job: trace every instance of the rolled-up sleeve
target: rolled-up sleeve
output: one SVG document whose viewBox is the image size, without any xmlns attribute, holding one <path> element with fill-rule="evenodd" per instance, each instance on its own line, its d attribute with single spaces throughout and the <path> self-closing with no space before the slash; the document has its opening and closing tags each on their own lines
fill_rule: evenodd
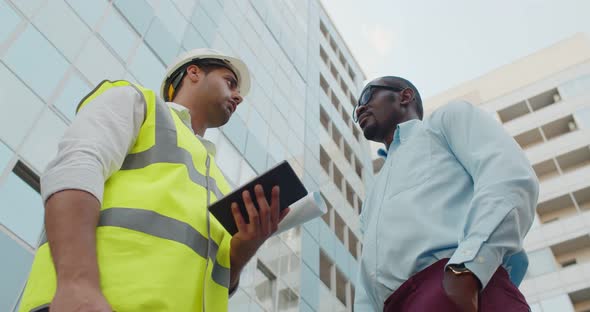
<svg viewBox="0 0 590 312">
<path fill-rule="evenodd" d="M 41 195 L 44 203 L 53 194 L 62 190 L 73 189 L 85 191 L 91 194 L 101 202 L 104 190 L 104 182 L 116 171 L 120 169 L 128 152 L 132 148 L 144 118 L 145 105 L 141 94 L 132 87 L 126 86 L 112 88 L 104 92 L 82 108 L 73 121 L 58 144 L 58 151 L 56 156 L 50 163 L 41 177 Z"/>
<path fill-rule="evenodd" d="M 487 113 L 465 102 L 457 102 L 448 105 L 442 113 L 441 120 L 442 132 L 455 156 L 471 176 L 474 183 L 474 193 L 467 214 L 462 222 L 458 240 L 458 247 L 450 259 L 449 264 L 463 264 L 476 275 L 484 288 L 506 256 L 519 252 L 522 248 L 522 241 L 532 224 L 539 191 L 537 178 L 523 152 L 517 144 L 505 131 L 500 124 Z"/>
</svg>

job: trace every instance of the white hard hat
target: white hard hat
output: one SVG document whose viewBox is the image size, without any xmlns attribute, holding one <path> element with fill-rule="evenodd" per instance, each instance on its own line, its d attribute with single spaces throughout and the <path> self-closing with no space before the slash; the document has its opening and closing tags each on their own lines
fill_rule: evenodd
<svg viewBox="0 0 590 312">
<path fill-rule="evenodd" d="M 160 92 L 161 97 L 168 101 L 169 100 L 168 95 L 174 92 L 175 85 L 170 80 L 177 77 L 176 83 L 179 83 L 183 76 L 176 71 L 185 65 L 194 61 L 209 59 L 221 60 L 223 64 L 233 71 L 237 78 L 241 96 L 245 97 L 248 93 L 250 89 L 250 73 L 245 63 L 240 59 L 223 53 L 219 51 L 207 48 L 199 48 L 188 51 L 182 54 L 167 68 L 166 75 L 161 85 Z M 172 89 L 169 88 L 172 83 Z"/>
</svg>

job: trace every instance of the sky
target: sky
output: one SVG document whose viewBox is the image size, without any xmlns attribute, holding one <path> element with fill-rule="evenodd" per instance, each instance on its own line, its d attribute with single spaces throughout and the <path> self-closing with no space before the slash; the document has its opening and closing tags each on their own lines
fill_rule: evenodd
<svg viewBox="0 0 590 312">
<path fill-rule="evenodd" d="M 512 62 L 580 32 L 585 33 L 590 40 L 590 0 L 373 0 L 320 0 L 352 53 L 369 79 L 385 75 L 403 76 L 413 82 L 421 92 L 423 98 L 427 98 L 482 75 L 498 67 Z"/>
</svg>

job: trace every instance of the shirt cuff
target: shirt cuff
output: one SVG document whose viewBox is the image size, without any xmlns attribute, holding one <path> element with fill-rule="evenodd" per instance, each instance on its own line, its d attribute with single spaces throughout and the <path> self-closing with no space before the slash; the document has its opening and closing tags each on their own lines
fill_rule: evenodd
<svg viewBox="0 0 590 312">
<path fill-rule="evenodd" d="M 496 249 L 486 245 L 487 244 L 480 244 L 478 245 L 465 240 L 465 244 L 460 244 L 459 246 L 447 264 L 464 264 L 466 268 L 470 270 L 478 279 L 481 284 L 482 290 L 484 289 L 498 268 L 502 263 L 502 257 Z"/>
</svg>

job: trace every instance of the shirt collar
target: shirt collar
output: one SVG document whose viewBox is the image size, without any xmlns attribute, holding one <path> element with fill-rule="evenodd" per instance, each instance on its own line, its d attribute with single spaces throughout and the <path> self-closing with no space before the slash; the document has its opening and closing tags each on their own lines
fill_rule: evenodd
<svg viewBox="0 0 590 312">
<path fill-rule="evenodd" d="M 189 109 L 184 106 L 181 105 L 173 102 L 167 102 L 168 106 L 174 111 L 175 111 L 178 116 L 181 120 L 181 121 L 192 129 L 190 125 L 191 118 Z"/>
<path fill-rule="evenodd" d="M 173 102 L 165 102 L 177 115 L 180 119 L 190 130 L 194 132 L 192 128 L 191 121 L 190 110 L 184 106 Z M 215 157 L 216 153 L 216 147 L 214 143 L 195 133 L 195 135 L 201 142 L 205 147 L 209 154 Z"/>
<path fill-rule="evenodd" d="M 391 152 L 393 147 L 402 144 L 412 137 L 416 132 L 422 125 L 422 121 L 418 119 L 413 119 L 408 121 L 407 121 L 397 125 L 394 135 L 392 143 L 390 147 L 389 152 Z"/>
</svg>

